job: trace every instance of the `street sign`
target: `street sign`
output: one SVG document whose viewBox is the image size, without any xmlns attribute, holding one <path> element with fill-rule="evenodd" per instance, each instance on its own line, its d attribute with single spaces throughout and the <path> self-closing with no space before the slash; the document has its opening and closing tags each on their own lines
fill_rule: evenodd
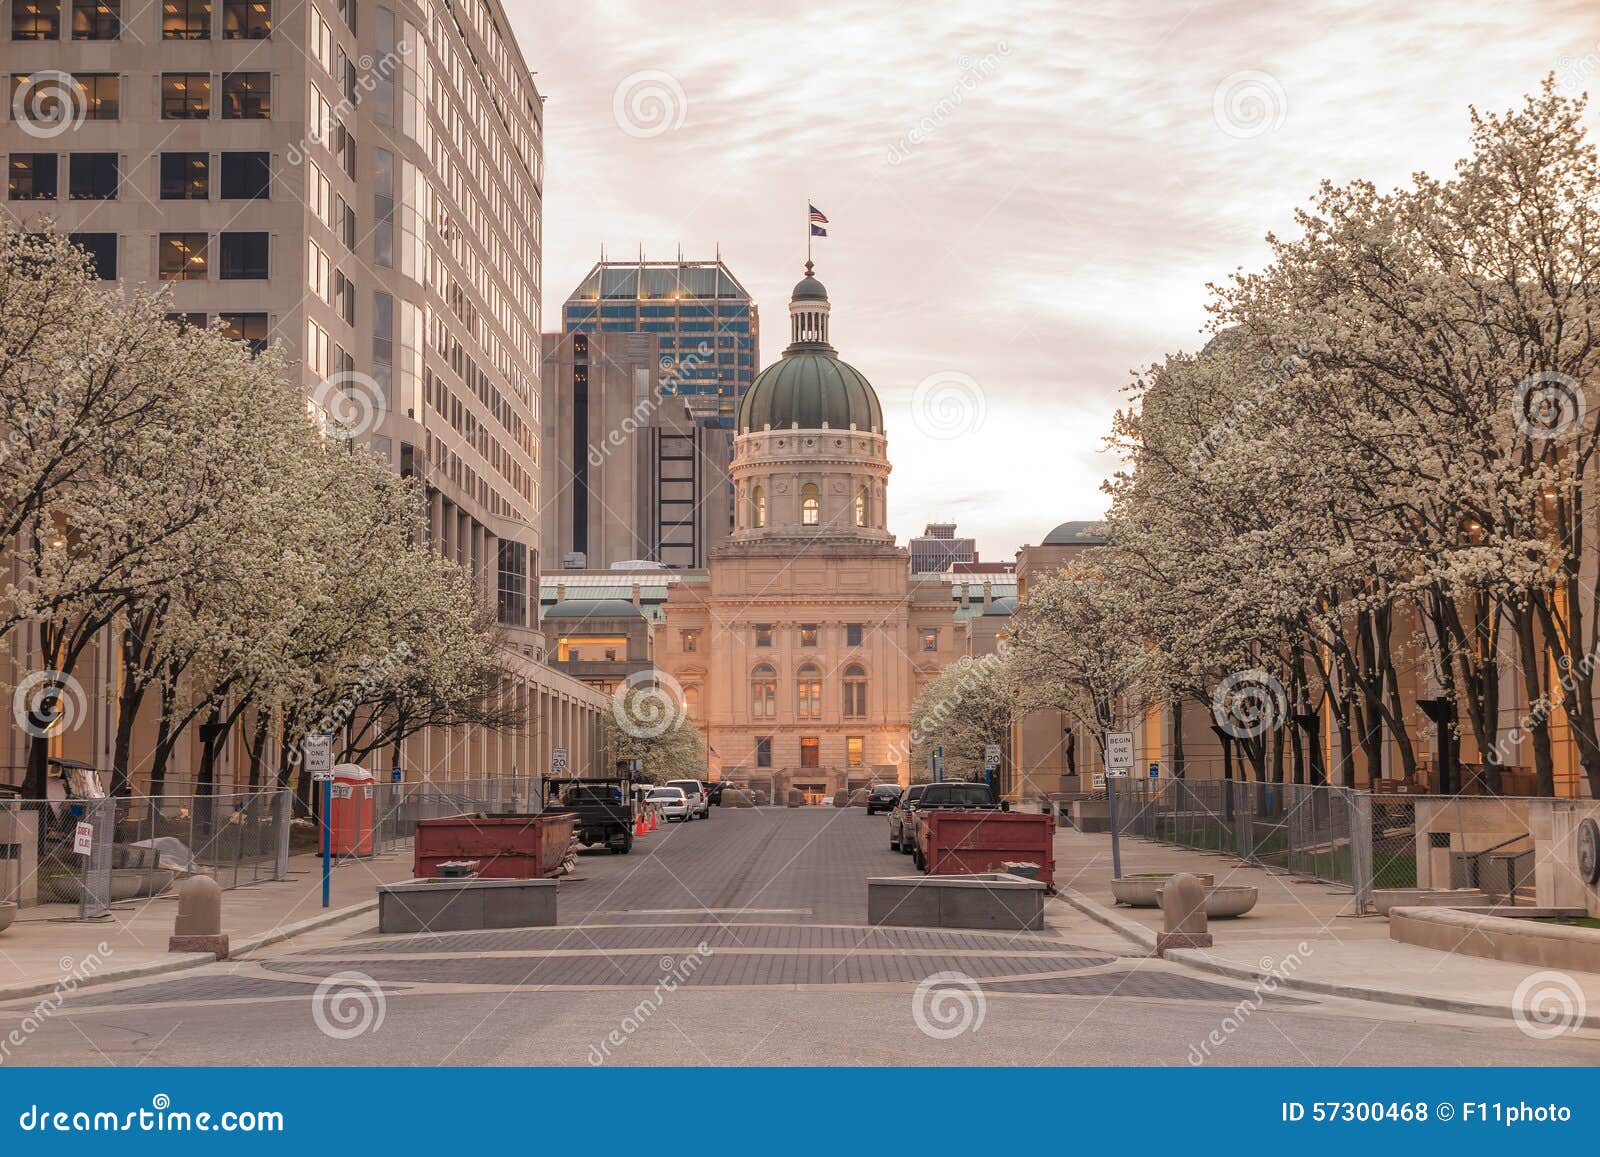
<svg viewBox="0 0 1600 1157">
<path fill-rule="evenodd" d="M 78 822 L 74 832 L 73 853 L 87 856 L 92 853 L 94 836 L 94 827 L 92 823 L 86 822 Z"/>
<path fill-rule="evenodd" d="M 569 766 L 569 749 L 565 747 L 556 747 L 552 751 L 550 771 L 552 775 L 561 775 L 567 773 Z"/>
<path fill-rule="evenodd" d="M 1106 766 L 1108 773 L 1125 772 L 1131 769 L 1134 764 L 1133 732 L 1113 732 L 1106 735 Z"/>
<path fill-rule="evenodd" d="M 1152 780 L 1158 779 L 1160 774 L 1160 766 L 1158 762 L 1151 762 L 1148 766 L 1148 777 Z"/>
<path fill-rule="evenodd" d="M 1001 745 L 992 743 L 986 745 L 984 749 L 984 765 L 985 771 L 995 771 L 1001 766 Z"/>
<path fill-rule="evenodd" d="M 1104 790 L 1106 787 L 1106 776 L 1102 773 L 1093 773 L 1091 779 L 1091 786 L 1092 790 Z"/>
<path fill-rule="evenodd" d="M 315 782 L 332 780 L 332 736 L 325 734 L 313 734 L 303 737 L 302 742 L 303 762 L 307 771 Z"/>
</svg>

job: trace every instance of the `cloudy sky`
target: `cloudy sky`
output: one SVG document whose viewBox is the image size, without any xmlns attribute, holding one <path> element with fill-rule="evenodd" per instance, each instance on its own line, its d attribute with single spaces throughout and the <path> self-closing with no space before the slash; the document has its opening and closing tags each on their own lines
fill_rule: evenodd
<svg viewBox="0 0 1600 1157">
<path fill-rule="evenodd" d="M 1578 0 L 1521 0 L 1495 6 L 1448 0 L 1397 5 L 1349 2 L 894 3 L 552 2 L 510 2 L 514 27 L 547 102 L 544 277 L 547 328 L 604 243 L 611 254 L 710 256 L 715 244 L 763 309 L 763 364 L 786 344 L 786 296 L 802 270 L 807 194 L 833 221 L 815 256 L 833 301 L 833 344 L 875 384 L 885 405 L 892 463 L 890 525 L 904 539 L 930 518 L 955 518 L 989 559 L 1005 558 L 1064 519 L 1097 517 L 1105 508 L 1098 484 L 1116 465 L 1100 446 L 1131 370 L 1203 340 L 1207 281 L 1264 261 L 1263 234 L 1284 226 L 1322 178 L 1402 184 L 1415 169 L 1444 172 L 1465 149 L 1468 104 L 1504 108 L 1553 71 L 1568 89 L 1600 88 L 1600 6 Z"/>
</svg>

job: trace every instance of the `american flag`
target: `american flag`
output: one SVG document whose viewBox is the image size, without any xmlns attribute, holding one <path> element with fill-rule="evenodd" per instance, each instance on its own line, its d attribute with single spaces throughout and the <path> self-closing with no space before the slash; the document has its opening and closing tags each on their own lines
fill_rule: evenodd
<svg viewBox="0 0 1600 1157">
<path fill-rule="evenodd" d="M 809 220 L 814 223 L 823 224 L 828 224 L 830 220 L 814 205 L 809 205 Z"/>
</svg>

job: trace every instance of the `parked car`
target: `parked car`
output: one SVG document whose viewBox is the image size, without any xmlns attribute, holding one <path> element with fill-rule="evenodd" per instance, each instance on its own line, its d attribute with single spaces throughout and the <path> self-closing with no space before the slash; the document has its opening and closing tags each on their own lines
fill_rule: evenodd
<svg viewBox="0 0 1600 1157">
<path fill-rule="evenodd" d="M 685 822 L 692 818 L 693 811 L 690 799 L 681 788 L 672 786 L 653 787 L 646 797 L 646 802 L 657 807 L 664 819 L 671 821 Z"/>
<path fill-rule="evenodd" d="M 866 812 L 869 816 L 882 812 L 886 813 L 892 812 L 902 792 L 902 788 L 896 784 L 878 784 L 871 788 L 867 798 L 866 807 Z"/>
<path fill-rule="evenodd" d="M 918 868 L 924 868 L 924 852 L 921 844 L 927 813 L 934 811 L 1009 811 L 1009 804 L 999 801 L 991 787 L 983 782 L 946 781 L 926 785 L 918 800 L 907 831 L 902 837 L 902 849 L 911 853 Z"/>
<path fill-rule="evenodd" d="M 902 792 L 889 814 L 889 845 L 891 850 L 907 853 L 911 853 L 915 827 L 914 810 L 919 799 L 927 785 L 913 785 Z"/>
<path fill-rule="evenodd" d="M 625 777 L 549 779 L 545 781 L 547 811 L 559 808 L 577 812 L 576 834 L 584 847 L 601 844 L 618 854 L 628 854 L 632 849 L 636 812 L 632 781 Z"/>
<path fill-rule="evenodd" d="M 710 818 L 710 801 L 706 786 L 697 779 L 679 779 L 666 782 L 666 786 L 675 787 L 681 789 L 690 802 L 692 811 L 701 818 Z"/>
<path fill-rule="evenodd" d="M 721 807 L 723 793 L 725 789 L 731 786 L 737 789 L 737 785 L 724 780 L 720 780 L 705 784 L 710 804 Z"/>
</svg>

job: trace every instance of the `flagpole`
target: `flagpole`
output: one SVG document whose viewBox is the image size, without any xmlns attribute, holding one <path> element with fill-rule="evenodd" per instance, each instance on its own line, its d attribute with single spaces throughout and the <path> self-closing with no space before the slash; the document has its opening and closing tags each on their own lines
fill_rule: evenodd
<svg viewBox="0 0 1600 1157">
<path fill-rule="evenodd" d="M 806 228 L 807 236 L 806 247 L 808 272 L 812 264 L 812 229 L 810 215 L 810 202 L 808 193 L 807 198 L 807 206 L 805 215 L 806 219 Z"/>
</svg>

